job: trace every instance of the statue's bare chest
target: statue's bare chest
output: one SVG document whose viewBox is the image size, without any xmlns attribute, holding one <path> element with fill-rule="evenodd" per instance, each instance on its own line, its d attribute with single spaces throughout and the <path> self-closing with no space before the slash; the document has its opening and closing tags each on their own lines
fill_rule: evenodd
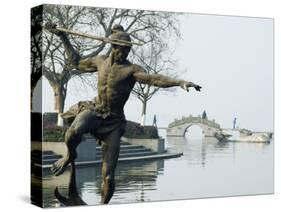
<svg viewBox="0 0 281 212">
<path fill-rule="evenodd" d="M 128 65 L 115 65 L 115 64 L 110 66 L 110 65 L 105 64 L 99 71 L 98 74 L 98 85 L 99 87 L 103 87 L 105 86 L 108 88 L 117 89 L 121 89 L 124 87 L 128 86 L 128 84 L 131 84 L 133 80 L 132 77 L 132 67 Z"/>
</svg>

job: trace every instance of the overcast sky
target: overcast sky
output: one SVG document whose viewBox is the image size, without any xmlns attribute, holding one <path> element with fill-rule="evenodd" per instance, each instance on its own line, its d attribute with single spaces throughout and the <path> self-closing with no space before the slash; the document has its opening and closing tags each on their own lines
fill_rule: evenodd
<svg viewBox="0 0 281 212">
<path fill-rule="evenodd" d="M 196 116 L 206 110 L 209 119 L 214 119 L 224 128 L 231 127 L 234 117 L 237 117 L 239 127 L 258 131 L 273 130 L 273 19 L 208 15 L 188 14 L 181 17 L 181 24 L 182 40 L 178 41 L 176 45 L 176 49 L 174 57 L 178 60 L 178 70 L 182 70 L 187 69 L 184 79 L 192 81 L 199 84 L 203 87 L 201 92 L 199 93 L 192 89 L 188 94 L 179 88 L 174 95 L 167 95 L 159 94 L 154 96 L 148 104 L 147 113 L 147 125 L 152 124 L 153 114 L 157 115 L 158 126 L 166 126 L 176 118 L 180 118 L 191 114 Z M 69 88 L 66 100 L 66 110 L 73 104 L 81 100 L 85 100 L 92 99 L 96 94 L 92 89 L 83 87 L 75 80 L 71 80 L 69 84 Z M 126 119 L 140 122 L 141 116 L 141 104 L 136 98 L 131 97 L 125 107 Z M 47 112 L 54 111 L 54 104 L 53 93 L 48 83 L 44 78 L 43 83 L 43 112 Z M 171 39 L 170 43 L 173 47 L 174 43 Z"/>
</svg>

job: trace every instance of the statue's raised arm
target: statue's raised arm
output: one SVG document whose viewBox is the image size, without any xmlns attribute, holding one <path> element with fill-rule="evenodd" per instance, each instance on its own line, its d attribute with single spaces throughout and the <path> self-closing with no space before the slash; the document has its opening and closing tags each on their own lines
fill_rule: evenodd
<svg viewBox="0 0 281 212">
<path fill-rule="evenodd" d="M 135 71 L 133 75 L 136 81 L 141 83 L 146 84 L 152 85 L 157 87 L 166 88 L 170 87 L 179 86 L 188 92 L 190 87 L 194 87 L 196 91 L 200 91 L 201 88 L 203 88 L 199 85 L 195 84 L 195 83 L 184 80 L 179 80 L 159 74 L 149 74 L 144 71 L 143 68 L 137 65 L 134 66 L 135 70 Z"/>
<path fill-rule="evenodd" d="M 45 29 L 46 29 L 50 32 L 58 36 L 61 40 L 65 49 L 70 64 L 78 70 L 84 72 L 96 72 L 97 70 L 98 63 L 99 63 L 101 59 L 99 56 L 95 57 L 90 57 L 83 59 L 82 59 L 81 55 L 77 52 L 71 43 L 66 32 L 63 32 L 59 30 L 57 30 L 57 26 L 55 24 L 51 24 L 49 23 L 45 25 Z"/>
</svg>

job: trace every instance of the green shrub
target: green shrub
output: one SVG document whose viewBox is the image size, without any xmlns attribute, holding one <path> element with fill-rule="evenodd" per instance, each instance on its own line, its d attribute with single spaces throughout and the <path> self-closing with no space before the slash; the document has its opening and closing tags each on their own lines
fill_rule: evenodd
<svg viewBox="0 0 281 212">
<path fill-rule="evenodd" d="M 54 127 L 52 128 L 44 128 L 43 133 L 43 141 L 46 142 L 63 142 L 64 140 L 65 129 L 61 127 Z"/>
<path fill-rule="evenodd" d="M 156 127 L 152 126 L 142 126 L 139 124 L 135 122 L 129 121 L 127 121 L 125 134 L 122 136 L 129 138 L 147 139 L 154 138 L 159 138 L 158 132 Z M 44 126 L 43 133 L 43 141 L 46 142 L 63 142 L 64 140 L 64 136 L 66 129 L 66 128 L 50 125 L 46 125 L 48 126 Z"/>
<path fill-rule="evenodd" d="M 125 135 L 124 133 L 124 137 L 131 138 L 147 139 L 152 138 L 159 138 L 158 131 L 156 127 L 152 126 L 142 126 L 139 124 L 135 122 L 129 121 L 127 121 Z"/>
</svg>

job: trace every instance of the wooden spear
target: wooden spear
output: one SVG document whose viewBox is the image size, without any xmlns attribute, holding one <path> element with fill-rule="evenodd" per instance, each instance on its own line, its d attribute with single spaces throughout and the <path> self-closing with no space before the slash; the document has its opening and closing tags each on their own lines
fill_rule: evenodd
<svg viewBox="0 0 281 212">
<path fill-rule="evenodd" d="M 66 29 L 58 27 L 55 28 L 55 29 L 61 32 L 63 32 L 74 35 L 83 37 L 92 39 L 101 41 L 107 43 L 115 44 L 118 45 L 127 46 L 136 45 L 141 46 L 145 43 L 141 43 L 131 42 L 123 40 L 107 38 L 98 36 L 91 35 L 84 33 L 79 32 Z M 47 30 L 49 29 L 47 28 L 46 28 Z"/>
</svg>

